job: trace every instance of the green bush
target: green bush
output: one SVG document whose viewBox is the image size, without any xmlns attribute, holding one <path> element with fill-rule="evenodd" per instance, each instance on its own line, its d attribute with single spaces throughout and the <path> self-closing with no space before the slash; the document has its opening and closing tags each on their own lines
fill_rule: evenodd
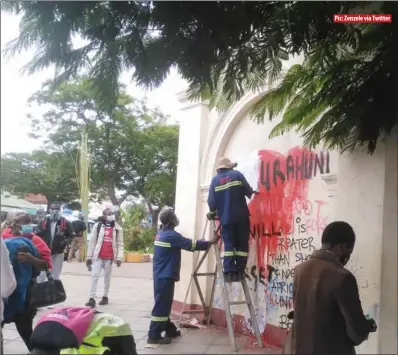
<svg viewBox="0 0 398 355">
<path fill-rule="evenodd" d="M 148 229 L 140 227 L 140 223 L 146 215 L 146 209 L 145 205 L 141 204 L 135 204 L 131 206 L 125 211 L 122 211 L 123 222 L 123 226 L 125 249 L 127 251 L 133 251 L 145 253 L 153 253 L 153 245 L 154 239 L 156 232 L 152 229 Z"/>
<path fill-rule="evenodd" d="M 140 230 L 131 231 L 125 238 L 125 250 L 129 251 L 133 251 L 145 253 L 153 253 L 153 247 L 154 239 L 156 232 L 151 229 L 138 229 Z"/>
</svg>

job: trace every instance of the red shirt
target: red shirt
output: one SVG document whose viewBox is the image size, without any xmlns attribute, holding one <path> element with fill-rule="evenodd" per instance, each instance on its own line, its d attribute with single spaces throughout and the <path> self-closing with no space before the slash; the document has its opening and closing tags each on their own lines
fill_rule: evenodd
<svg viewBox="0 0 398 355">
<path fill-rule="evenodd" d="M 103 240 L 101 248 L 99 254 L 99 258 L 108 260 L 112 260 L 114 259 L 114 255 L 112 243 L 113 237 L 113 227 L 105 227 L 104 237 Z"/>
<path fill-rule="evenodd" d="M 47 245 L 39 236 L 35 235 L 32 233 L 29 237 L 29 238 L 34 245 L 38 251 L 40 255 L 40 258 L 46 262 L 49 269 L 53 268 L 52 267 L 51 251 Z M 3 232 L 1 236 L 3 239 L 7 239 L 15 237 L 12 232 L 11 228 L 6 228 Z"/>
</svg>

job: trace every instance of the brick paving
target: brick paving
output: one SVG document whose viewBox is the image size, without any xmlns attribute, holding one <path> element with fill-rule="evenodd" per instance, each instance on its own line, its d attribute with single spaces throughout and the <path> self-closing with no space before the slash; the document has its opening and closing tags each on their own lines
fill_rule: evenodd
<svg viewBox="0 0 398 355">
<path fill-rule="evenodd" d="M 167 345 L 162 345 L 155 349 L 145 349 L 147 333 L 150 321 L 150 315 L 153 304 L 152 263 L 130 264 L 125 263 L 121 268 L 114 268 L 110 294 L 109 296 L 110 304 L 106 306 L 97 306 L 99 310 L 119 316 L 130 324 L 137 346 L 137 354 L 223 354 L 232 353 L 226 330 L 213 327 L 197 330 L 183 329 L 182 337 Z M 63 271 L 62 278 L 68 297 L 63 306 L 82 306 L 87 301 L 90 284 L 90 276 L 84 264 L 75 262 L 69 263 L 65 262 Z M 14 325 L 6 325 L 3 330 L 5 354 L 26 354 L 27 350 L 16 330 Z M 270 348 L 255 348 L 252 344 L 252 340 L 246 337 L 237 337 L 241 354 L 272 354 L 281 352 Z M 98 285 L 98 296 L 100 296 L 103 287 L 102 278 Z M 40 310 L 36 319 L 46 310 Z"/>
</svg>

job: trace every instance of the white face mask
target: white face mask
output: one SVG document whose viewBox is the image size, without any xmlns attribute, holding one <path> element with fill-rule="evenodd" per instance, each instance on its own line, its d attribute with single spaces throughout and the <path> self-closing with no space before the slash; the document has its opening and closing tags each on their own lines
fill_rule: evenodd
<svg viewBox="0 0 398 355">
<path fill-rule="evenodd" d="M 107 221 L 109 222 L 113 222 L 115 220 L 115 216 L 113 215 L 108 215 L 106 218 Z"/>
<path fill-rule="evenodd" d="M 60 215 L 60 212 L 57 210 L 50 209 L 50 216 L 51 220 L 55 220 L 54 221 L 59 219 Z"/>
</svg>

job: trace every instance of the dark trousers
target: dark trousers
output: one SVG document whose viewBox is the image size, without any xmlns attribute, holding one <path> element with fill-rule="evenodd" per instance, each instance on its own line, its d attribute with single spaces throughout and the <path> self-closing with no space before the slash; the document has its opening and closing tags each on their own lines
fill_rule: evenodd
<svg viewBox="0 0 398 355">
<path fill-rule="evenodd" d="M 155 277 L 154 280 L 154 292 L 155 304 L 152 311 L 151 318 L 150 328 L 148 333 L 148 337 L 152 339 L 159 339 L 164 330 L 166 334 L 171 334 L 177 331 L 176 327 L 170 320 L 169 316 L 170 316 L 172 304 L 174 296 L 174 291 L 175 281 L 172 279 L 159 279 Z"/>
<path fill-rule="evenodd" d="M 245 272 L 245 270 L 247 263 L 249 245 L 250 225 L 250 220 L 248 219 L 240 222 L 222 225 L 221 234 L 224 244 L 224 260 L 223 262 L 224 272 Z"/>
<path fill-rule="evenodd" d="M 19 334 L 25 344 L 29 350 L 30 351 L 33 349 L 30 345 L 30 339 L 32 335 L 33 331 L 33 320 L 35 316 L 36 312 L 36 310 L 32 311 L 25 311 L 20 314 L 16 315 L 13 319 L 12 322 L 7 322 L 6 324 L 10 323 L 14 323 Z M 1 325 L 2 329 L 4 325 L 4 321 Z"/>
</svg>

